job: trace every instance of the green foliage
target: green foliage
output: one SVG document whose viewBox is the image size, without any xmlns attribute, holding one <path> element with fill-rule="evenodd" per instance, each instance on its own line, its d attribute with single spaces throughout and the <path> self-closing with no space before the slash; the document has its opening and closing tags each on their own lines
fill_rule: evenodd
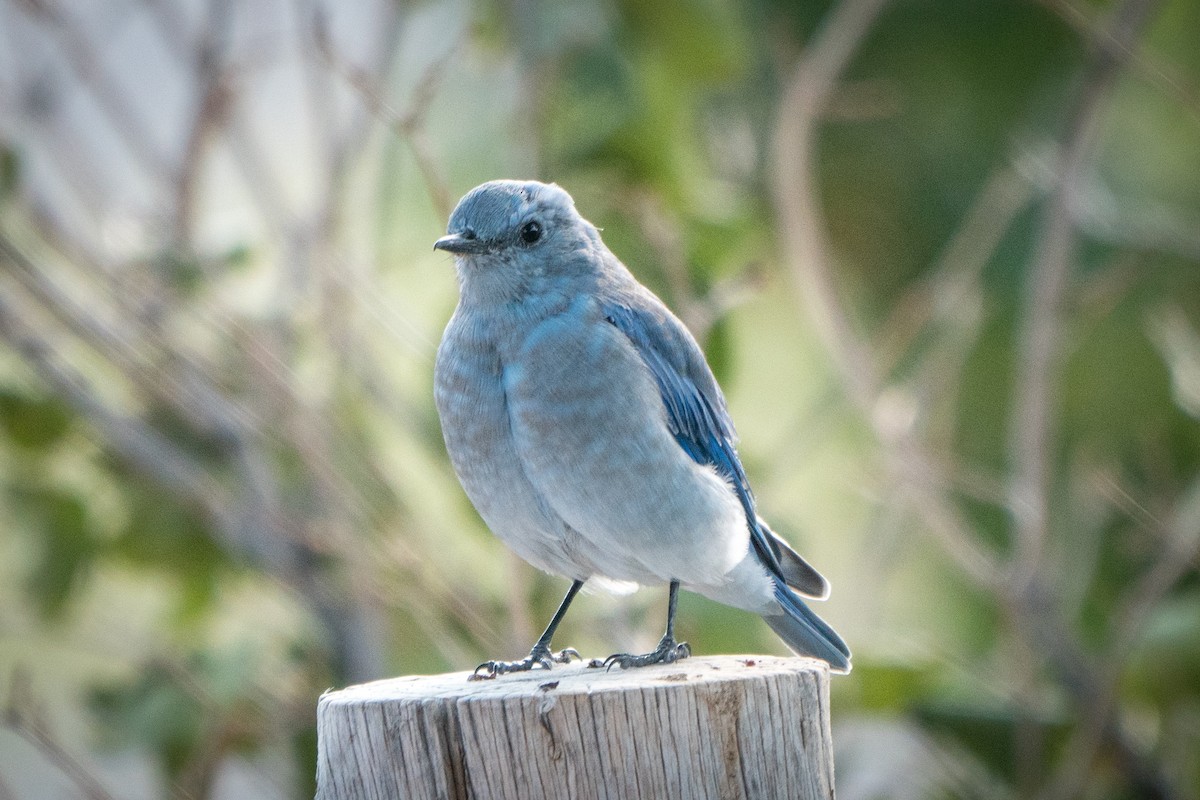
<svg viewBox="0 0 1200 800">
<path fill-rule="evenodd" d="M 5 145 L 0 142 L 0 201 L 5 200 L 18 186 L 20 178 L 20 163 L 19 158 L 15 150 Z"/>
<path fill-rule="evenodd" d="M 29 526 L 36 532 L 40 552 L 31 565 L 26 580 L 27 591 L 45 617 L 60 617 L 81 580 L 85 578 L 99 548 L 88 521 L 86 506 L 80 497 L 60 493 L 52 488 L 13 492 L 17 505 L 24 509 Z"/>
<path fill-rule="evenodd" d="M 33 395 L 10 388 L 0 390 L 0 425 L 8 441 L 17 446 L 33 451 L 45 451 L 56 445 L 69 430 L 72 420 L 69 410 L 54 398 L 42 395 Z"/>
<path fill-rule="evenodd" d="M 108 544 L 108 554 L 136 567 L 164 572 L 176 577 L 180 583 L 179 612 L 183 618 L 194 618 L 211 608 L 218 580 L 230 565 L 228 555 L 214 537 L 210 525 L 196 513 L 157 487 L 131 482 L 124 487 L 127 510 L 126 523 Z"/>
<path fill-rule="evenodd" d="M 1136 460 L 1139 453 L 1152 442 L 1165 441 L 1173 420 L 1179 413 L 1171 401 L 1169 377 L 1164 364 L 1146 334 L 1147 319 L 1144 305 L 1135 298 L 1128 298 L 1125 302 L 1095 318 L 1079 318 L 1080 345 L 1064 368 L 1064 433 L 1082 449 L 1114 458 Z"/>
<path fill-rule="evenodd" d="M 254 650 L 245 647 L 226 651 L 212 650 L 192 652 L 180 665 L 152 661 L 132 681 L 95 687 L 88 702 L 108 735 L 104 745 L 113 748 L 135 748 L 155 753 L 165 774 L 173 781 L 205 769 L 216 769 L 218 761 L 206 765 L 203 760 L 228 752 L 252 753 L 261 743 L 265 720 L 256 704 L 257 680 Z"/>
<path fill-rule="evenodd" d="M 829 125 L 822 138 L 823 189 L 831 232 L 844 256 L 843 268 L 873 317 L 882 315 L 900 291 L 931 265 L 988 175 L 1007 160 L 1022 136 L 1054 134 L 1063 125 L 1063 100 L 1071 94 L 1071 79 L 1082 54 L 1076 35 L 1044 5 L 997 2 L 945 3 L 929 1 L 893 4 L 877 25 L 848 76 L 882 94 L 882 102 L 896 106 L 864 120 Z M 1026 261 L 1010 262 L 1012 286 L 1018 286 Z"/>
<path fill-rule="evenodd" d="M 137 747 L 157 754 L 164 772 L 173 777 L 177 777 L 198 745 L 204 716 L 201 702 L 181 688 L 165 667 L 152 665 L 139 674 L 132 684 L 94 688 L 90 703 L 109 739 L 104 744 L 110 747 Z"/>
<path fill-rule="evenodd" d="M 1128 674 L 1130 683 L 1138 693 L 1152 699 L 1165 710 L 1178 703 L 1186 703 L 1195 696 L 1194 682 L 1190 677 L 1200 673 L 1200 587 L 1193 578 L 1191 586 L 1186 588 L 1156 609 L 1138 638 L 1138 652 Z"/>
<path fill-rule="evenodd" d="M 887 715 L 897 715 L 911 712 L 915 704 L 934 699 L 936 682 L 928 665 L 907 663 L 887 663 L 883 661 L 870 661 L 854 667 L 855 681 L 851 686 L 834 685 L 839 697 L 868 713 Z"/>
<path fill-rule="evenodd" d="M 1018 784 L 1023 770 L 1043 771 L 1052 763 L 1050 756 L 1061 748 L 1071 729 L 1065 721 L 1046 718 L 1045 713 L 1035 716 L 1016 706 L 994 707 L 974 704 L 932 701 L 916 709 L 915 717 L 935 735 L 945 737 L 974 755 L 987 769 L 1010 785 Z M 1035 760 L 1030 759 L 1031 750 Z"/>
<path fill-rule="evenodd" d="M 998 469 L 1002 468 L 1006 458 L 1009 410 L 1011 397 L 1013 361 L 1013 336 L 1010 316 L 1004 314 L 1001 308 L 993 307 L 962 368 L 956 418 L 956 451 L 975 463 Z"/>
</svg>

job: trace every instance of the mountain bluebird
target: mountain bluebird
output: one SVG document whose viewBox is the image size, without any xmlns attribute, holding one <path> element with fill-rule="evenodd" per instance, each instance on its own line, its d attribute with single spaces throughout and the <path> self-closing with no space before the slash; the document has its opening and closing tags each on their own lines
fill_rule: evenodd
<svg viewBox="0 0 1200 800">
<path fill-rule="evenodd" d="M 735 448 L 735 434 L 721 390 L 689 330 L 605 247 L 596 228 L 577 213 L 571 196 L 555 184 L 501 180 L 480 185 L 461 198 L 435 248 L 454 254 L 461 296 L 437 352 L 434 393 L 450 460 L 469 498 L 492 531 L 525 560 L 539 568 L 574 580 L 557 612 L 527 658 L 515 662 L 487 661 L 474 671 L 481 678 L 560 663 L 579 655 L 571 648 L 554 654 L 550 638 L 585 580 L 630 585 L 670 584 L 666 631 L 655 651 L 642 655 L 617 653 L 600 663 L 624 668 L 677 661 L 691 652 L 673 636 L 678 587 L 682 586 L 724 604 L 760 614 L 793 651 L 825 660 L 836 671 L 850 670 L 850 651 L 838 635 L 798 595 L 826 598 L 828 582 L 758 517 L 753 496 Z"/>
</svg>

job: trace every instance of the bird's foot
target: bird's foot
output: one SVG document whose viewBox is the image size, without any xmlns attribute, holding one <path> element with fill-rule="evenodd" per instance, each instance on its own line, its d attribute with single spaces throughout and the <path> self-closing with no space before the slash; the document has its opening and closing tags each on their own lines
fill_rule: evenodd
<svg viewBox="0 0 1200 800">
<path fill-rule="evenodd" d="M 507 662 L 491 660 L 480 664 L 468 679 L 473 681 L 495 679 L 498 675 L 531 670 L 535 668 L 551 669 L 554 663 L 564 664 L 573 659 L 581 659 L 580 654 L 573 648 L 566 648 L 554 654 L 547 645 L 537 644 L 531 651 L 528 657 L 520 661 Z"/>
<path fill-rule="evenodd" d="M 611 655 L 602 661 L 598 659 L 593 659 L 588 666 L 593 668 L 600 667 L 610 669 L 614 666 L 618 666 L 623 669 L 646 666 L 656 664 L 667 664 L 674 663 L 691 655 L 690 646 L 685 642 L 678 642 L 671 636 L 664 636 L 654 651 L 640 655 L 621 653 Z"/>
</svg>

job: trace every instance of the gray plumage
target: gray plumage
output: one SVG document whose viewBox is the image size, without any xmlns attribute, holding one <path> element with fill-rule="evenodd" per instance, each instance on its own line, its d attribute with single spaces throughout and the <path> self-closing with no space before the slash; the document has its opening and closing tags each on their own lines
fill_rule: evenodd
<svg viewBox="0 0 1200 800">
<path fill-rule="evenodd" d="M 827 581 L 761 521 L 734 446 L 735 433 L 721 392 L 695 340 L 679 320 L 605 247 L 596 228 L 577 214 L 571 197 L 557 185 L 497 180 L 475 188 L 460 201 L 436 247 L 455 254 L 461 297 L 438 350 L 435 372 L 435 397 L 449 456 L 467 494 L 491 530 L 524 559 L 543 570 L 579 581 L 594 579 L 645 585 L 673 582 L 722 603 L 760 614 L 795 652 L 822 658 L 839 670 L 849 670 L 849 648 L 796 594 L 825 598 Z"/>
</svg>

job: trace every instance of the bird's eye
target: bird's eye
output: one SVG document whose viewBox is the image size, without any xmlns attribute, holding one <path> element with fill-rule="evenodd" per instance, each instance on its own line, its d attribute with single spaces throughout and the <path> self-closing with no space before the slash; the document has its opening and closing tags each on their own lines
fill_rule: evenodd
<svg viewBox="0 0 1200 800">
<path fill-rule="evenodd" d="M 523 242 L 527 244 L 532 244 L 536 242 L 541 238 L 542 232 L 542 227 L 537 221 L 532 221 L 525 224 L 520 231 L 520 237 Z"/>
</svg>

